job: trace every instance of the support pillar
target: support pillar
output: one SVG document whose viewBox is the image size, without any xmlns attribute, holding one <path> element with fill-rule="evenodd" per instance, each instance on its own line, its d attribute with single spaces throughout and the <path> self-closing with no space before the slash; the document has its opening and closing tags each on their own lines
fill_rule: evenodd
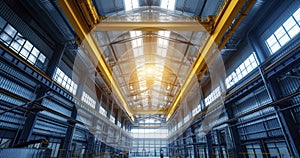
<svg viewBox="0 0 300 158">
<path fill-rule="evenodd" d="M 184 158 L 189 157 L 187 145 L 186 138 L 187 140 L 186 135 L 186 133 L 184 132 L 182 136 L 184 137 L 182 138 L 183 140 L 184 156 Z"/>
<path fill-rule="evenodd" d="M 236 158 L 241 157 L 243 152 L 245 151 L 243 147 L 242 146 L 241 141 L 240 139 L 238 130 L 236 126 L 232 126 L 238 122 L 236 121 L 232 121 L 234 122 L 230 122 L 228 129 L 228 133 L 231 137 L 232 139 L 232 148 L 229 148 L 229 146 L 227 146 L 228 148 L 227 147 L 229 157 L 234 157 Z M 229 108 L 233 106 L 229 106 L 227 107 L 226 108 L 226 112 L 228 116 L 229 119 L 235 118 L 231 108 Z"/>
<path fill-rule="evenodd" d="M 27 117 L 25 121 L 24 126 L 20 135 L 21 136 L 15 136 L 19 138 L 16 142 L 21 143 L 23 143 L 29 141 L 31 138 L 34 127 L 37 120 L 38 114 L 40 110 L 35 108 L 36 107 L 32 104 L 33 105 L 28 105 L 28 109 L 29 107 L 30 111 L 28 111 Z M 65 49 L 65 45 L 62 45 L 58 44 L 56 48 L 55 47 L 54 56 L 49 63 L 48 68 L 46 71 L 46 75 L 50 77 L 51 79 L 54 74 L 56 69 L 63 55 Z M 45 96 L 47 92 L 47 87 L 46 87 L 42 85 L 38 85 L 36 94 L 36 99 Z M 39 104 L 41 104 L 43 99 L 41 99 L 36 102 Z"/>
<path fill-rule="evenodd" d="M 193 144 L 194 153 L 194 157 L 197 158 L 198 158 L 197 143 L 196 145 L 197 141 L 195 131 L 195 127 L 192 126 L 191 128 L 193 136 L 192 134 L 192 138 Z"/>
<path fill-rule="evenodd" d="M 68 121 L 69 125 L 68 124 L 67 132 L 66 132 L 64 140 L 62 141 L 60 149 L 61 149 L 61 152 L 58 157 L 63 158 L 69 157 L 69 152 L 72 142 L 73 137 L 75 130 L 76 123 L 74 122 Z M 71 117 L 74 119 L 76 119 L 77 115 L 77 109 L 75 105 L 74 105 L 72 110 Z"/>
<path fill-rule="evenodd" d="M 297 140 L 300 140 L 300 136 L 294 122 L 293 117 L 290 111 L 291 110 L 285 110 L 283 111 L 281 110 L 288 106 L 291 104 L 288 102 L 284 102 L 284 104 L 277 105 L 275 108 L 277 117 L 282 130 L 284 136 L 286 140 L 287 145 L 291 153 L 292 151 L 294 156 L 300 155 L 300 142 Z M 270 82 L 270 91 L 275 94 L 276 99 L 280 98 L 283 96 L 279 88 L 280 86 L 276 80 L 277 79 L 271 79 Z"/>
<path fill-rule="evenodd" d="M 213 149 L 211 136 L 211 132 L 209 132 L 208 134 L 207 132 L 206 138 L 207 142 L 207 146 L 209 158 L 214 158 L 213 153 L 214 155 Z"/>
<path fill-rule="evenodd" d="M 66 135 L 65 133 L 65 137 L 61 145 L 62 152 L 61 153 L 59 156 L 61 158 L 65 158 L 70 156 L 70 151 L 69 153 L 72 144 L 73 138 L 74 133 L 76 129 L 76 122 L 70 121 L 68 121 L 68 125 Z M 78 96 L 78 98 L 81 98 L 84 90 L 84 86 L 86 81 L 88 77 L 88 74 L 84 74 L 82 71 L 84 77 L 80 78 L 80 80 L 78 84 L 78 87 L 76 92 L 76 96 Z M 76 120 L 77 116 L 77 109 L 75 103 L 72 109 L 71 118 L 75 120 Z"/>
</svg>

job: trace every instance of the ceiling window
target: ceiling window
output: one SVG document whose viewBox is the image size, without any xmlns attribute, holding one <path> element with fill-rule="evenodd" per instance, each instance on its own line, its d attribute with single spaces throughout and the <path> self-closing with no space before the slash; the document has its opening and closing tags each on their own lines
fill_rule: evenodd
<svg viewBox="0 0 300 158">
<path fill-rule="evenodd" d="M 127 11 L 132 10 L 139 7 L 139 3 L 138 0 L 124 0 L 125 10 Z"/>
<path fill-rule="evenodd" d="M 172 12 L 175 8 L 175 6 L 176 0 L 162 0 L 161 3 L 160 7 L 165 9 L 172 10 Z"/>
<path fill-rule="evenodd" d="M 145 119 L 145 123 L 150 123 L 148 124 L 152 123 L 156 123 L 156 120 L 151 118 L 147 119 Z"/>
<path fill-rule="evenodd" d="M 296 12 L 285 21 L 269 38 L 265 41 L 267 46 L 272 54 L 279 50 L 279 49 L 287 43 L 300 32 L 300 7 Z"/>
<path fill-rule="evenodd" d="M 85 92 L 83 92 L 81 99 L 81 100 L 93 108 L 95 108 L 96 104 L 96 101 L 89 95 Z"/>
<path fill-rule="evenodd" d="M 229 88 L 239 81 L 254 69 L 258 66 L 258 63 L 255 57 L 255 55 L 253 52 L 245 61 L 228 76 L 225 81 L 226 83 L 227 88 Z"/>
<path fill-rule="evenodd" d="M 7 46 L 16 53 L 26 60 L 31 64 L 36 66 L 39 68 L 43 68 L 47 59 L 45 55 L 41 52 L 29 41 L 12 26 L 6 22 L 3 18 L 0 17 L 0 41 Z"/>
<path fill-rule="evenodd" d="M 142 49 L 143 44 L 143 40 L 141 36 L 142 36 L 142 32 L 140 31 L 130 31 L 129 34 L 130 32 L 130 36 L 133 40 L 132 39 L 131 44 L 133 49 L 133 53 L 134 57 L 140 56 L 143 55 L 143 47 Z"/>
<path fill-rule="evenodd" d="M 132 47 L 134 48 L 141 47 L 143 42 L 141 37 L 142 33 L 141 31 L 130 31 L 130 37 L 134 39 L 132 40 L 131 44 L 132 42 Z"/>
<path fill-rule="evenodd" d="M 55 81 L 70 92 L 75 95 L 76 93 L 77 88 L 77 84 L 73 82 L 71 78 L 69 77 L 62 71 L 58 68 L 57 68 L 55 73 L 53 77 L 54 82 Z"/>
</svg>

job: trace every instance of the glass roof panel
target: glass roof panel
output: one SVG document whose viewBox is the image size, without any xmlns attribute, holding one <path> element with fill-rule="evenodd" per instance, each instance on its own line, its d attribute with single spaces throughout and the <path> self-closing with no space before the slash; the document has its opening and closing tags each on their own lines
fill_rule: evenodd
<svg viewBox="0 0 300 158">
<path fill-rule="evenodd" d="M 203 39 L 205 39 L 208 34 L 204 32 L 186 31 L 151 30 L 151 31 L 146 30 L 140 31 L 135 30 L 119 31 L 97 31 L 96 29 L 95 33 L 100 46 L 104 49 L 103 51 L 110 66 L 114 77 L 121 87 L 122 92 L 130 106 L 135 116 L 140 116 L 137 121 L 141 118 L 150 114 L 157 117 L 164 116 L 160 119 L 165 119 L 165 115 L 161 113 L 156 114 L 155 111 L 163 110 L 163 113 L 169 108 L 176 95 L 180 89 L 188 72 L 198 53 L 199 48 L 202 46 Z M 138 10 L 139 14 L 133 13 L 124 15 L 125 19 L 129 21 L 128 17 L 136 16 L 141 21 L 150 21 L 143 18 L 143 14 L 158 16 L 156 20 L 161 20 L 161 15 L 165 15 L 171 18 L 170 22 L 183 16 L 170 13 L 157 8 L 139 8 Z M 113 19 L 107 18 L 107 22 Z"/>
</svg>

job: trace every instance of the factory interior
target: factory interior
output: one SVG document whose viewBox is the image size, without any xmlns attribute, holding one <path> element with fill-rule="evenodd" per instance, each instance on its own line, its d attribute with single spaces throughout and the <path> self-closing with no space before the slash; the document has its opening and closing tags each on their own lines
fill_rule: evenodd
<svg viewBox="0 0 300 158">
<path fill-rule="evenodd" d="M 0 158 L 232 158 L 296 158 L 300 156 L 300 0 L 0 0 Z"/>
</svg>

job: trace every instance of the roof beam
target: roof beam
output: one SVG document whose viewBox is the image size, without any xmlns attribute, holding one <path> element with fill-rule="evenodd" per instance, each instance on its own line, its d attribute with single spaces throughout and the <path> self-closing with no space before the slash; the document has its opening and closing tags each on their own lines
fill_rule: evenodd
<svg viewBox="0 0 300 158">
<path fill-rule="evenodd" d="M 110 21 L 104 22 L 104 21 L 100 23 L 95 27 L 95 31 L 129 31 L 133 30 L 150 31 L 157 31 L 161 30 L 176 31 L 205 31 L 206 33 L 207 29 L 206 28 L 208 27 L 206 23 L 192 22 L 160 22 L 156 21 L 152 22 L 128 22 L 126 21 L 122 22 Z M 211 27 L 211 24 L 208 26 Z"/>
<path fill-rule="evenodd" d="M 136 126 L 132 126 L 135 128 L 148 129 L 160 129 L 164 127 L 166 128 L 168 127 L 164 125 L 160 126 L 142 126 L 138 125 Z"/>
<path fill-rule="evenodd" d="M 163 110 L 156 110 L 151 109 L 147 110 L 138 110 L 134 113 L 137 115 L 141 115 L 152 114 L 165 114 L 165 111 Z"/>
</svg>

